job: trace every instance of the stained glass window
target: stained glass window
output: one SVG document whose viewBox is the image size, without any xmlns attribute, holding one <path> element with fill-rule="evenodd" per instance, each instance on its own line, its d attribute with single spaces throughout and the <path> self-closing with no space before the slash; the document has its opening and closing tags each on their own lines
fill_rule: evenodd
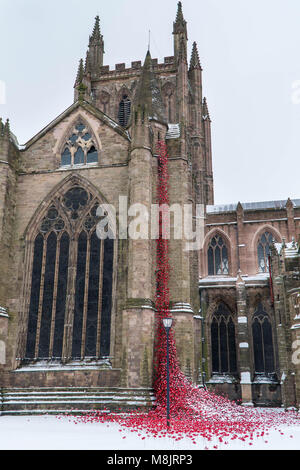
<svg viewBox="0 0 300 470">
<path fill-rule="evenodd" d="M 126 127 L 129 121 L 131 110 L 131 102 L 127 95 L 123 95 L 123 97 L 119 105 L 119 113 L 118 115 L 119 123 L 122 127 Z"/>
<path fill-rule="evenodd" d="M 86 125 L 80 122 L 75 127 L 72 133 L 66 142 L 65 147 L 61 155 L 61 166 L 65 167 L 68 166 L 93 164 L 98 163 L 98 152 L 96 148 L 95 142 L 89 130 Z"/>
<path fill-rule="evenodd" d="M 98 159 L 98 153 L 94 146 L 93 146 L 88 150 L 87 155 L 87 163 L 97 163 Z"/>
<path fill-rule="evenodd" d="M 66 148 L 62 154 L 61 159 L 61 165 L 64 166 L 70 166 L 71 164 L 71 153 L 69 149 L 70 148 Z"/>
<path fill-rule="evenodd" d="M 101 241 L 96 235 L 96 226 L 98 219 L 96 213 L 99 202 L 95 197 L 82 187 L 76 185 L 55 199 L 40 223 L 34 243 L 31 279 L 31 288 L 26 349 L 24 355 L 26 360 L 52 360 L 71 359 L 98 358 L 110 355 L 110 344 L 112 296 L 112 283 L 114 240 Z M 70 342 L 71 346 L 69 353 L 64 350 Z M 65 331 L 66 321 L 69 327 Z"/>
<path fill-rule="evenodd" d="M 76 276 L 75 299 L 74 321 L 73 328 L 73 334 L 72 357 L 76 359 L 80 359 L 83 355 L 81 352 L 82 344 L 83 320 L 85 289 L 86 262 L 87 252 L 87 236 L 85 232 L 82 232 L 79 237 L 78 241 L 77 264 Z"/>
<path fill-rule="evenodd" d="M 72 134 L 72 135 L 69 140 L 70 140 L 70 141 L 74 146 L 75 144 L 76 143 L 78 139 L 78 135 L 76 134 Z"/>
<path fill-rule="evenodd" d="M 108 238 L 104 240 L 104 269 L 103 273 L 102 296 L 102 320 L 101 341 L 100 345 L 101 349 L 101 355 L 105 356 L 109 356 L 110 342 L 111 320 L 112 296 L 112 284 L 113 266 L 114 244 L 113 240 Z"/>
<path fill-rule="evenodd" d="M 38 358 L 41 359 L 48 358 L 49 356 L 50 336 L 52 313 L 54 286 L 55 267 L 57 244 L 57 237 L 55 233 L 51 232 L 47 240 L 47 244 L 45 268 L 45 273 L 43 291 L 43 297 L 40 330 L 39 347 Z"/>
<path fill-rule="evenodd" d="M 70 240 L 68 235 L 65 231 L 60 239 L 60 248 L 59 265 L 56 303 L 54 333 L 53 351 L 52 355 L 55 359 L 62 357 L 65 314 L 66 306 L 67 284 L 68 277 L 69 255 Z"/>
<path fill-rule="evenodd" d="M 265 232 L 261 237 L 258 243 L 257 251 L 258 255 L 258 258 L 259 272 L 264 273 L 264 272 L 268 272 L 269 266 L 269 260 L 270 248 L 272 244 L 274 236 L 269 232 Z"/>
<path fill-rule="evenodd" d="M 264 374 L 274 373 L 275 366 L 274 365 L 274 355 L 273 342 L 272 327 L 269 318 L 267 314 L 263 309 L 262 303 L 260 303 L 253 317 L 252 327 L 253 343 L 254 358 L 255 370 L 256 373 L 266 373 Z"/>
<path fill-rule="evenodd" d="M 235 327 L 231 313 L 224 303 L 220 303 L 212 318 L 211 327 L 211 343 L 212 365 L 212 373 L 231 373 L 233 374 L 237 372 L 236 350 L 235 331 Z"/>
<path fill-rule="evenodd" d="M 101 242 L 98 238 L 95 232 L 93 232 L 90 243 L 89 276 L 89 285 L 87 295 L 87 309 L 86 330 L 85 353 L 86 356 L 96 356 L 97 331 L 98 321 L 99 295 L 100 269 L 101 247 Z"/>
<path fill-rule="evenodd" d="M 77 131 L 82 133 L 85 129 L 85 125 L 84 124 L 80 122 L 76 127 L 76 129 Z"/>
<path fill-rule="evenodd" d="M 228 252 L 227 247 L 223 240 L 223 238 L 219 235 L 215 235 L 211 240 L 208 249 L 207 253 L 208 259 L 208 275 L 225 275 L 229 274 Z"/>
<path fill-rule="evenodd" d="M 76 165 L 80 164 L 84 164 L 84 152 L 82 148 L 80 147 L 79 146 L 75 153 L 74 158 L 74 164 Z"/>
<path fill-rule="evenodd" d="M 34 359 L 35 355 L 35 347 L 36 343 L 37 327 L 39 308 L 39 304 L 41 285 L 41 281 L 43 258 L 44 241 L 44 237 L 40 234 L 38 234 L 35 240 L 34 247 L 33 266 L 32 270 L 31 289 L 31 294 L 29 312 L 28 330 L 27 335 L 26 357 L 30 359 Z"/>
</svg>

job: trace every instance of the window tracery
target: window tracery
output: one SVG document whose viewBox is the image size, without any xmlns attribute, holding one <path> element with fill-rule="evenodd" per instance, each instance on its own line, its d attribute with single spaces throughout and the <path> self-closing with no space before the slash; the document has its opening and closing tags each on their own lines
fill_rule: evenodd
<svg viewBox="0 0 300 470">
<path fill-rule="evenodd" d="M 95 142 L 87 126 L 80 121 L 74 128 L 72 133 L 66 142 L 63 150 L 61 156 L 61 166 L 63 167 L 85 165 L 98 163 L 98 153 Z"/>
<path fill-rule="evenodd" d="M 211 238 L 208 248 L 207 252 L 208 262 L 208 275 L 229 275 L 229 269 L 228 252 L 227 247 L 222 237 L 218 234 Z"/>
<path fill-rule="evenodd" d="M 260 238 L 258 243 L 257 250 L 258 260 L 259 272 L 262 273 L 268 272 L 269 268 L 269 262 L 270 248 L 273 242 L 273 236 L 270 232 L 266 231 Z"/>
<path fill-rule="evenodd" d="M 31 288 L 29 306 L 27 340 L 24 359 L 28 361 L 37 360 L 51 360 L 97 358 L 107 357 L 110 353 L 110 331 L 112 300 L 112 288 L 114 240 L 100 240 L 96 234 L 98 199 L 80 185 L 73 185 L 69 190 L 55 198 L 36 229 L 33 248 L 33 261 L 31 275 Z"/>
</svg>

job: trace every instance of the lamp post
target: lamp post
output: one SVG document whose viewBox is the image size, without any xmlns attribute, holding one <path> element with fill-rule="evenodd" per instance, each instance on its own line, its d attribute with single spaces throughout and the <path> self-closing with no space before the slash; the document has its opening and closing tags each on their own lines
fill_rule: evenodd
<svg viewBox="0 0 300 470">
<path fill-rule="evenodd" d="M 163 320 L 163 324 L 166 332 L 167 358 L 167 362 L 166 366 L 167 370 L 167 426 L 169 429 L 170 425 L 170 383 L 169 362 L 169 333 L 172 326 L 173 321 L 172 318 L 164 318 Z"/>
</svg>

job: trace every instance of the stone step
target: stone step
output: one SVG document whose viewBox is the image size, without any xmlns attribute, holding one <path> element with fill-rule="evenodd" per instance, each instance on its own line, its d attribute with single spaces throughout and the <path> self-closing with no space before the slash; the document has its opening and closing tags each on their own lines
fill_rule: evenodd
<svg viewBox="0 0 300 470">
<path fill-rule="evenodd" d="M 13 397 L 3 397 L 2 401 L 3 405 L 9 404 L 24 403 L 35 403 L 58 402 L 64 403 L 67 402 L 87 402 L 94 403 L 103 402 L 103 403 L 107 402 L 111 403 L 120 402 L 118 403 L 135 402 L 133 401 L 144 403 L 146 400 L 139 396 L 125 397 L 115 396 L 107 397 L 99 395 L 100 396 L 86 396 L 88 397 L 80 396 L 74 396 L 70 397 L 66 396 L 60 396 L 62 397 L 54 396 L 49 397 L 47 396 L 41 396 L 25 397 L 21 396 L 17 398 Z M 148 402 L 149 400 L 154 401 L 152 400 L 148 398 Z"/>
<path fill-rule="evenodd" d="M 4 415 L 8 412 L 31 411 L 35 411 L 50 410 L 55 411 L 61 409 L 76 412 L 77 409 L 88 410 L 93 411 L 98 410 L 121 411 L 129 410 L 134 409 L 144 409 L 148 408 L 144 402 L 132 401 L 127 401 L 126 403 L 112 402 L 105 402 L 100 400 L 96 402 L 78 401 L 66 402 L 62 401 L 52 402 L 35 402 L 30 403 L 26 402 L 14 403 L 8 403 L 3 405 L 2 415 Z"/>
<path fill-rule="evenodd" d="M 0 415 L 7 416 L 11 415 L 14 416 L 31 416 L 38 415 L 36 416 L 45 415 L 69 415 L 76 416 L 81 415 L 88 414 L 96 410 L 91 410 L 87 409 L 81 410 L 55 409 L 46 409 L 42 408 L 44 409 L 30 410 L 25 409 L 23 410 L 5 410 L 4 412 L 0 413 Z"/>
<path fill-rule="evenodd" d="M 128 394 L 133 392 L 141 394 L 145 393 L 148 394 L 152 392 L 152 390 L 148 388 L 131 388 L 109 387 L 111 388 L 105 387 L 41 387 L 19 388 L 15 387 L 13 388 L 4 388 L 0 389 L 0 393 L 16 393 L 37 392 L 41 393 L 48 392 L 80 392 L 93 393 L 98 391 L 102 393 L 104 392 L 115 393 L 115 392 Z"/>
<path fill-rule="evenodd" d="M 138 408 L 144 410 L 151 408 L 155 402 L 155 398 L 152 389 L 122 389 L 114 388 L 110 389 L 92 388 L 50 388 L 44 388 L 22 389 L 10 388 L 2 389 L 0 395 L 0 409 L 3 414 L 44 414 L 49 413 L 53 414 L 70 413 L 86 412 L 94 410 L 108 410 L 121 412 Z"/>
<path fill-rule="evenodd" d="M 124 398 L 133 396 L 133 395 L 141 397 L 146 396 L 150 394 L 145 392 L 141 393 L 132 392 L 128 393 L 117 390 L 112 392 L 102 392 L 97 390 L 91 391 L 58 391 L 45 392 L 38 390 L 33 391 L 15 392 L 4 392 L 3 395 L 5 397 L 18 397 L 49 396 L 49 397 L 54 396 L 71 396 L 69 397 L 76 396 L 101 396 L 112 397 L 117 395 Z"/>
</svg>

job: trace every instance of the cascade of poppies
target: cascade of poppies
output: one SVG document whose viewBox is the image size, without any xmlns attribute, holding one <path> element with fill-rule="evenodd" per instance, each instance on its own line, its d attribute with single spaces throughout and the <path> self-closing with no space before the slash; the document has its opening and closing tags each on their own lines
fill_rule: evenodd
<svg viewBox="0 0 300 470">
<path fill-rule="evenodd" d="M 165 142 L 159 141 L 157 146 L 158 154 L 158 172 L 157 195 L 157 202 L 160 208 L 159 229 L 159 236 L 157 240 L 156 263 L 157 263 L 156 276 L 156 283 L 157 287 L 156 296 L 156 330 L 154 360 L 154 388 L 158 407 L 166 407 L 166 334 L 162 319 L 171 317 L 169 301 L 169 277 L 170 273 L 169 256 L 169 245 L 168 234 L 170 229 L 169 224 L 170 222 L 168 209 L 169 205 L 169 187 L 168 154 Z M 184 397 L 186 394 L 189 383 L 181 371 L 178 363 L 173 330 L 171 330 L 169 336 L 170 389 L 171 411 L 177 411 L 184 406 Z"/>
</svg>

